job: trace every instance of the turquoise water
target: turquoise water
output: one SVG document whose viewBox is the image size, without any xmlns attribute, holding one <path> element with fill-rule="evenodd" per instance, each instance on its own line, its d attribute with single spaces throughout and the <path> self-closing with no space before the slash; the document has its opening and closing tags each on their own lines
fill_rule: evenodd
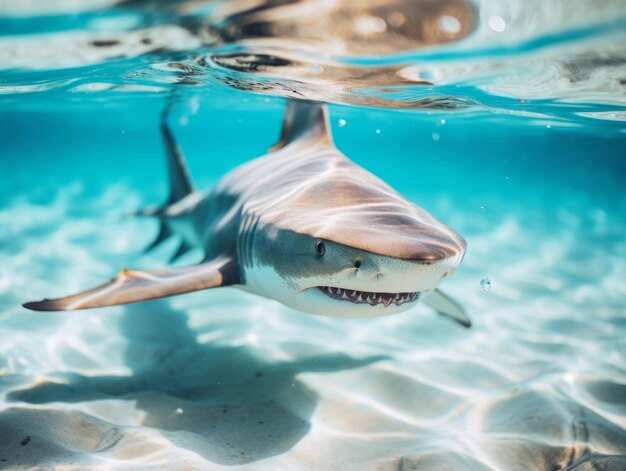
<svg viewBox="0 0 626 471">
<path fill-rule="evenodd" d="M 467 35 L 452 42 L 372 53 L 332 43 L 303 48 L 307 36 L 250 41 L 222 37 L 213 30 L 202 35 L 198 26 L 241 22 L 219 2 L 137 2 L 119 6 L 105 0 L 84 3 L 56 2 L 46 13 L 32 1 L 0 8 L 0 469 L 35 469 L 65 466 L 71 469 L 277 469 L 432 470 L 624 469 L 626 462 L 626 103 L 624 99 L 626 14 L 624 2 L 537 2 L 474 2 Z M 229 170 L 262 154 L 277 141 L 287 97 L 328 101 L 335 143 L 341 151 L 465 236 L 469 250 L 459 270 L 442 288 L 464 304 L 475 325 L 468 331 L 420 306 L 398 316 L 348 320 L 310 316 L 235 289 L 210 290 L 149 303 L 70 313 L 36 313 L 20 307 L 24 301 L 69 294 L 98 284 L 124 268 L 162 268 L 176 249 L 175 239 L 146 254 L 142 251 L 157 233 L 156 221 L 127 217 L 134 210 L 166 200 L 167 177 L 158 119 L 166 107 L 198 188 L 210 188 Z M 354 64 L 366 71 L 394 68 L 394 79 L 354 78 Z M 201 253 L 192 251 L 177 264 L 195 263 Z M 412 84 L 397 77 L 427 80 L 432 85 Z M 253 55 L 233 66 L 232 54 Z M 92 46 L 94 40 L 118 42 L 112 46 Z M 326 76 L 319 69 L 344 71 Z"/>
</svg>

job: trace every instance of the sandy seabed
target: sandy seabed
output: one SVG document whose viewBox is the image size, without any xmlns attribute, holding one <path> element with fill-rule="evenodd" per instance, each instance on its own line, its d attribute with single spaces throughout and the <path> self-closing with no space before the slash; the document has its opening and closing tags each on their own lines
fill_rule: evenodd
<svg viewBox="0 0 626 471">
<path fill-rule="evenodd" d="M 445 284 L 445 290 L 464 302 L 476 325 L 468 331 L 420 307 L 390 318 L 346 320 L 308 316 L 234 289 L 220 289 L 131 306 L 71 313 L 35 313 L 18 306 L 27 300 L 66 294 L 101 282 L 122 267 L 160 267 L 175 248 L 170 242 L 146 257 L 140 254 L 156 227 L 151 221 L 118 218 L 124 210 L 138 207 L 140 196 L 120 183 L 99 197 L 86 197 L 80 184 L 67 184 L 48 205 L 18 195 L 0 215 L 0 469 L 76 469 L 381 470 L 611 470 L 626 469 L 626 227 L 626 206 L 618 202 L 610 213 L 581 196 L 571 195 L 570 206 L 534 213 L 520 202 L 517 206 L 495 200 L 472 215 L 456 214 L 445 200 L 432 201 L 427 208 L 464 234 L 470 251 L 457 275 Z M 481 293 L 480 281 L 486 274 L 492 282 L 491 290 Z"/>
</svg>

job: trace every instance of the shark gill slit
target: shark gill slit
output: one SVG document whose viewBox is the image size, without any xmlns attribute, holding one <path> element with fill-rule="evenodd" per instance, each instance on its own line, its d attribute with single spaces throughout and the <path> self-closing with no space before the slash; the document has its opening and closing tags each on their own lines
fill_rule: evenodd
<svg viewBox="0 0 626 471">
<path fill-rule="evenodd" d="M 257 227 L 261 216 L 253 215 L 253 222 L 249 230 L 249 234 L 247 239 L 246 252 L 248 258 L 249 266 L 253 266 L 254 264 L 253 250 Z"/>
<path fill-rule="evenodd" d="M 237 247 L 238 245 L 238 252 L 237 257 L 240 261 L 242 266 L 244 267 L 248 266 L 248 262 L 246 250 L 246 239 L 248 234 L 248 230 L 250 225 L 250 217 L 246 214 L 242 220 Z"/>
<path fill-rule="evenodd" d="M 247 265 L 246 256 L 244 248 L 245 243 L 245 239 L 247 231 L 247 227 L 249 223 L 249 219 L 248 215 L 244 215 L 243 219 L 241 222 L 236 247 L 237 245 L 237 257 L 240 261 L 243 267 Z"/>
<path fill-rule="evenodd" d="M 253 256 L 252 252 L 253 248 L 254 234 L 260 218 L 253 213 L 247 213 L 244 217 L 241 227 L 238 244 L 238 258 L 241 262 L 242 267 L 251 267 L 253 264 Z"/>
</svg>

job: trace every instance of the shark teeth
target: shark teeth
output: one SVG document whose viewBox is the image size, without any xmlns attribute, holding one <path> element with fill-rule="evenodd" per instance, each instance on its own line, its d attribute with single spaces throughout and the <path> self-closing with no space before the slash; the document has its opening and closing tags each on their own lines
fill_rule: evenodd
<svg viewBox="0 0 626 471">
<path fill-rule="evenodd" d="M 368 304 L 372 306 L 382 304 L 385 308 L 393 304 L 399 306 L 407 302 L 413 302 L 419 300 L 420 292 L 414 292 L 392 293 L 373 292 L 369 292 L 339 288 L 335 287 L 322 286 L 318 288 L 326 294 L 334 299 L 345 300 L 359 304 Z"/>
</svg>

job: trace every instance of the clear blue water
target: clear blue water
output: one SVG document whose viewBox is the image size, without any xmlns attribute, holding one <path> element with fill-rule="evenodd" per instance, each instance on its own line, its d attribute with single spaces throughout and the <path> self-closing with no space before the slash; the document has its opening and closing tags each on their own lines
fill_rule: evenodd
<svg viewBox="0 0 626 471">
<path fill-rule="evenodd" d="M 626 8 L 623 2 L 490 3 L 478 1 L 472 31 L 456 42 L 372 55 L 356 50 L 301 49 L 306 40 L 282 37 L 278 43 L 200 40 L 183 27 L 188 19 L 219 17 L 221 3 L 184 2 L 116 7 L 106 1 L 75 5 L 58 1 L 47 13 L 28 2 L 0 6 L 0 469 L 53 467 L 131 469 L 405 469 L 535 470 L 626 468 L 626 136 L 625 66 Z M 443 288 L 464 303 L 475 325 L 467 331 L 420 306 L 396 317 L 345 320 L 310 316 L 234 289 L 211 290 L 161 301 L 75 313 L 35 313 L 21 308 L 23 301 L 71 293 L 100 283 L 124 267 L 163 267 L 177 246 L 172 240 L 148 255 L 142 252 L 158 231 L 155 221 L 126 217 L 133 210 L 165 200 L 167 180 L 159 128 L 159 114 L 173 99 L 172 122 L 198 188 L 212 187 L 229 169 L 265 153 L 278 139 L 286 97 L 300 96 L 329 102 L 335 143 L 342 152 L 464 235 L 469 245 L 464 263 Z M 434 85 L 384 84 L 371 78 L 346 87 L 346 75 L 307 74 L 322 67 L 404 68 L 403 76 L 418 76 Z M 307 66 L 232 70 L 212 60 L 200 67 L 197 58 L 243 51 L 298 59 Z M 94 38 L 119 41 L 116 48 L 88 46 Z M 155 50 L 140 47 L 145 36 L 164 43 Z M 191 252 L 180 264 L 193 263 L 200 254 Z M 177 81 L 194 79 L 195 85 L 176 85 Z M 180 74 L 186 64 L 194 74 Z"/>
</svg>

